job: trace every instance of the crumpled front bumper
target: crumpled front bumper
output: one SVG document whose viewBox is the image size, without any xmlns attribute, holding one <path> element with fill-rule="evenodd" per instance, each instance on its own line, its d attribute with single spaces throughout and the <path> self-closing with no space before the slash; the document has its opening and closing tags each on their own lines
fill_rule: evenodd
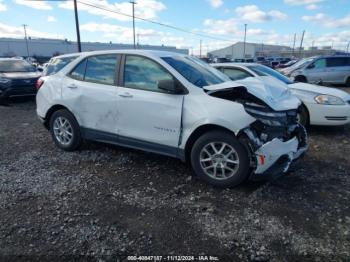
<svg viewBox="0 0 350 262">
<path fill-rule="evenodd" d="M 298 158 L 307 150 L 307 145 L 299 149 L 299 141 L 297 137 L 296 137 L 284 142 L 277 138 L 273 139 L 272 141 L 268 142 L 260 147 L 255 153 L 256 161 L 257 165 L 254 174 L 263 174 L 270 169 L 272 173 L 276 173 L 278 171 L 283 173 L 288 171 L 290 165 L 292 161 Z M 277 170 L 271 170 L 272 166 Z"/>
<path fill-rule="evenodd" d="M 255 180 L 262 179 L 269 177 L 275 177 L 287 172 L 292 162 L 302 156 L 308 148 L 307 141 L 307 135 L 304 127 L 299 127 L 299 131 L 297 135 L 286 141 L 284 141 L 278 138 L 275 138 L 265 143 L 262 143 L 259 138 L 253 135 L 254 134 L 247 129 L 246 133 L 252 142 L 255 146 L 255 151 L 251 154 L 254 161 L 254 166 L 253 173 L 251 179 Z"/>
</svg>

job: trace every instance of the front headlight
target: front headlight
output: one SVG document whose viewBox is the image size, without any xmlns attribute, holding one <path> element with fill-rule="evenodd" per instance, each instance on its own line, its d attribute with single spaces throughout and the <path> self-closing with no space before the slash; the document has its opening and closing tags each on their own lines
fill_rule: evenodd
<svg viewBox="0 0 350 262">
<path fill-rule="evenodd" d="M 340 98 L 335 96 L 329 95 L 319 95 L 314 98 L 315 100 L 318 104 L 331 105 L 345 105 L 345 102 Z"/>
<path fill-rule="evenodd" d="M 287 116 L 285 112 L 266 112 L 262 111 L 249 107 L 245 107 L 246 112 L 248 113 L 255 118 L 266 125 L 271 126 L 283 126 L 285 121 L 286 121 L 286 116 Z"/>
<path fill-rule="evenodd" d="M 6 85 L 4 86 L 10 85 L 11 81 L 12 80 L 7 78 L 1 77 L 0 78 L 0 85 Z"/>
</svg>

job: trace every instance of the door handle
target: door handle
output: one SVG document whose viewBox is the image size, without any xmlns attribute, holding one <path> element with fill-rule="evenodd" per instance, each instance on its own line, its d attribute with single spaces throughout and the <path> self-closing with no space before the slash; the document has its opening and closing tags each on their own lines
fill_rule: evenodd
<svg viewBox="0 0 350 262">
<path fill-rule="evenodd" d="M 133 95 L 127 92 L 119 94 L 119 96 L 125 98 L 129 98 L 133 97 Z"/>
<path fill-rule="evenodd" d="M 76 89 L 77 87 L 77 85 L 73 84 L 71 84 L 67 86 L 68 88 L 72 89 Z"/>
</svg>

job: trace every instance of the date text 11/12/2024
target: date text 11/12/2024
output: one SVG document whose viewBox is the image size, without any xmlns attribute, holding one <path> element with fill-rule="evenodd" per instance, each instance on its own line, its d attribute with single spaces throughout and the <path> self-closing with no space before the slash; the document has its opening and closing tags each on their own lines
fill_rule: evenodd
<svg viewBox="0 0 350 262">
<path fill-rule="evenodd" d="M 169 256 L 129 256 L 127 257 L 127 261 L 200 261 L 198 262 L 207 261 L 219 261 L 219 258 L 216 256 L 199 255 L 197 256 L 181 256 L 171 255 Z"/>
</svg>

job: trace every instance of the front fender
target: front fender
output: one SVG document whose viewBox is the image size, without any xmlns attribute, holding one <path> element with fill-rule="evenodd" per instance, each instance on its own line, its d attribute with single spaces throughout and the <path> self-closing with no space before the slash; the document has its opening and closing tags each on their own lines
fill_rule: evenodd
<svg viewBox="0 0 350 262">
<path fill-rule="evenodd" d="M 218 98 L 209 96 L 205 94 L 200 98 L 196 96 L 192 98 L 185 99 L 183 111 L 183 117 L 182 138 L 180 142 L 180 148 L 185 148 L 187 141 L 193 132 L 200 127 L 206 125 L 213 125 L 227 129 L 237 135 L 239 131 L 250 125 L 255 119 L 245 111 L 244 107 L 239 103 Z"/>
</svg>

